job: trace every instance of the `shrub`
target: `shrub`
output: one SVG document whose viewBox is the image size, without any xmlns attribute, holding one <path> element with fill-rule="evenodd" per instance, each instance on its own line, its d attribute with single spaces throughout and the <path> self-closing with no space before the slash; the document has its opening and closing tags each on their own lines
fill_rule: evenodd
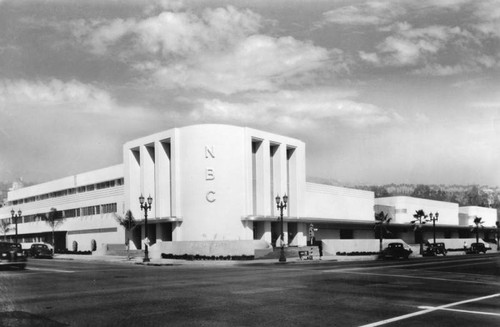
<svg viewBox="0 0 500 327">
<path fill-rule="evenodd" d="M 373 255 L 378 255 L 381 253 L 377 252 L 372 252 L 364 251 L 358 252 L 360 251 L 355 251 L 353 252 L 336 252 L 336 255 L 345 256 L 356 256 Z"/>
<path fill-rule="evenodd" d="M 169 254 L 163 253 L 162 252 L 161 257 L 164 259 L 169 259 L 194 260 L 213 260 L 211 261 L 220 260 L 254 260 L 255 257 L 252 255 L 230 256 L 232 255 L 223 256 L 223 255 L 216 256 L 214 255 L 210 256 L 195 254 L 197 255 L 187 254 L 179 255 L 175 254 L 167 253 Z"/>
</svg>

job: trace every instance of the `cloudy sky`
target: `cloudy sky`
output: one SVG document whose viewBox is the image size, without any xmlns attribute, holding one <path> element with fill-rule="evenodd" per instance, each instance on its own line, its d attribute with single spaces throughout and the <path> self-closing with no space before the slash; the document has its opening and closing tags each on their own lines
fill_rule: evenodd
<svg viewBox="0 0 500 327">
<path fill-rule="evenodd" d="M 41 1 L 0 0 L 0 181 L 9 181 L 22 176 L 26 181 L 41 182 L 122 163 L 122 144 L 132 139 L 175 127 L 204 123 L 220 123 L 251 127 L 302 139 L 307 145 L 307 176 L 334 179 L 344 183 L 424 183 L 500 185 L 500 0 L 340 1 L 285 0 L 177 1 Z"/>
</svg>

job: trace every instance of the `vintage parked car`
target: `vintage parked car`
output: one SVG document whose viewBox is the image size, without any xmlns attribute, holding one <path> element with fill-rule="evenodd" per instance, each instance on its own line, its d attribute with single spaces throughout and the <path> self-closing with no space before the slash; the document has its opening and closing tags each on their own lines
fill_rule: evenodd
<svg viewBox="0 0 500 327">
<path fill-rule="evenodd" d="M 386 259 L 397 259 L 401 258 L 404 259 L 408 259 L 410 255 L 413 251 L 409 248 L 405 248 L 404 244 L 399 242 L 392 242 L 394 243 L 389 243 L 386 248 L 382 251 L 381 256 L 381 258 Z"/>
<path fill-rule="evenodd" d="M 34 243 L 36 244 L 32 244 L 29 253 L 30 256 L 36 258 L 53 258 L 53 253 L 51 249 L 45 244 L 41 243 Z"/>
<path fill-rule="evenodd" d="M 470 247 L 466 249 L 466 253 L 469 254 L 473 254 L 486 253 L 486 252 L 489 248 L 486 247 L 484 243 L 472 243 Z"/>
<path fill-rule="evenodd" d="M 423 256 L 435 256 L 441 254 L 444 256 L 446 256 L 447 252 L 447 250 L 444 243 L 440 242 L 436 242 L 438 243 L 431 243 L 427 244 L 427 248 L 425 250 L 423 254 Z"/>
<path fill-rule="evenodd" d="M 27 259 L 23 252 L 20 243 L 5 242 L 1 241 L 0 244 L 0 267 L 15 267 L 21 269 L 25 269 L 27 263 Z"/>
</svg>

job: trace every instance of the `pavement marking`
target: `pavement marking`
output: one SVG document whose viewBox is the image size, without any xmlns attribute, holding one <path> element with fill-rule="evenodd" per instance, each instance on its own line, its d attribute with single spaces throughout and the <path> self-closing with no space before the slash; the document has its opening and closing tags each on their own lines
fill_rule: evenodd
<svg viewBox="0 0 500 327">
<path fill-rule="evenodd" d="M 372 327 L 379 326 L 398 321 L 429 313 L 439 310 L 443 310 L 451 307 L 467 303 L 479 301 L 495 297 L 500 296 L 500 292 L 496 294 L 494 294 L 482 297 L 465 300 L 444 305 L 435 307 L 430 307 L 421 311 L 416 312 L 396 317 L 361 326 L 359 327 Z"/>
<path fill-rule="evenodd" d="M 407 268 L 427 266 L 444 265 L 451 263 L 459 262 L 464 265 L 468 265 L 472 262 L 479 261 L 485 261 L 481 258 L 476 258 L 474 259 L 469 259 L 464 263 L 463 259 L 450 260 L 437 262 L 423 262 L 419 263 L 415 262 L 409 262 L 406 264 L 389 264 L 373 266 L 345 268 L 339 268 L 335 269 L 323 270 L 323 272 L 340 272 L 362 270 L 371 270 L 391 268 Z"/>
<path fill-rule="evenodd" d="M 56 269 L 38 268 L 31 267 L 26 269 L 26 270 L 33 271 L 37 271 L 52 272 L 69 273 L 75 273 L 75 271 L 63 270 Z"/>
<path fill-rule="evenodd" d="M 477 311 L 465 310 L 455 309 L 445 308 L 441 308 L 437 310 L 448 311 L 449 311 L 465 313 L 479 314 L 486 315 L 500 316 L 500 313 L 487 312 Z M 420 306 L 417 308 L 422 309 L 430 309 L 435 307 L 425 306 Z"/>
<path fill-rule="evenodd" d="M 344 273 L 342 272 L 353 274 L 368 275 L 372 275 L 390 277 L 394 277 L 414 279 L 435 280 L 440 281 L 444 281 L 464 283 L 479 284 L 486 284 L 491 285 L 492 283 L 491 281 L 476 281 L 468 280 L 454 279 L 434 277 L 419 276 L 407 275 L 391 274 L 383 273 L 363 272 L 344 270 L 346 271 L 335 270 L 323 271 L 325 272 L 329 272 Z M 494 283 L 499 285 L 500 283 Z"/>
</svg>

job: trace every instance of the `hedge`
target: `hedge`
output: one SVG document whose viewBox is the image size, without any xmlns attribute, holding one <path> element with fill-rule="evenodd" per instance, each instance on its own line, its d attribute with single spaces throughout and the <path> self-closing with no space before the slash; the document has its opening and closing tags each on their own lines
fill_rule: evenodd
<svg viewBox="0 0 500 327">
<path fill-rule="evenodd" d="M 175 259 L 195 261 L 196 260 L 209 260 L 213 261 L 234 260 L 254 260 L 254 256 L 252 255 L 238 255 L 234 256 L 228 255 L 224 256 L 222 255 L 217 256 L 213 255 L 211 256 L 203 255 L 195 254 L 197 255 L 187 254 L 180 255 L 176 254 L 170 254 L 172 253 L 167 254 L 163 253 L 162 252 L 161 257 L 165 259 Z"/>
</svg>

